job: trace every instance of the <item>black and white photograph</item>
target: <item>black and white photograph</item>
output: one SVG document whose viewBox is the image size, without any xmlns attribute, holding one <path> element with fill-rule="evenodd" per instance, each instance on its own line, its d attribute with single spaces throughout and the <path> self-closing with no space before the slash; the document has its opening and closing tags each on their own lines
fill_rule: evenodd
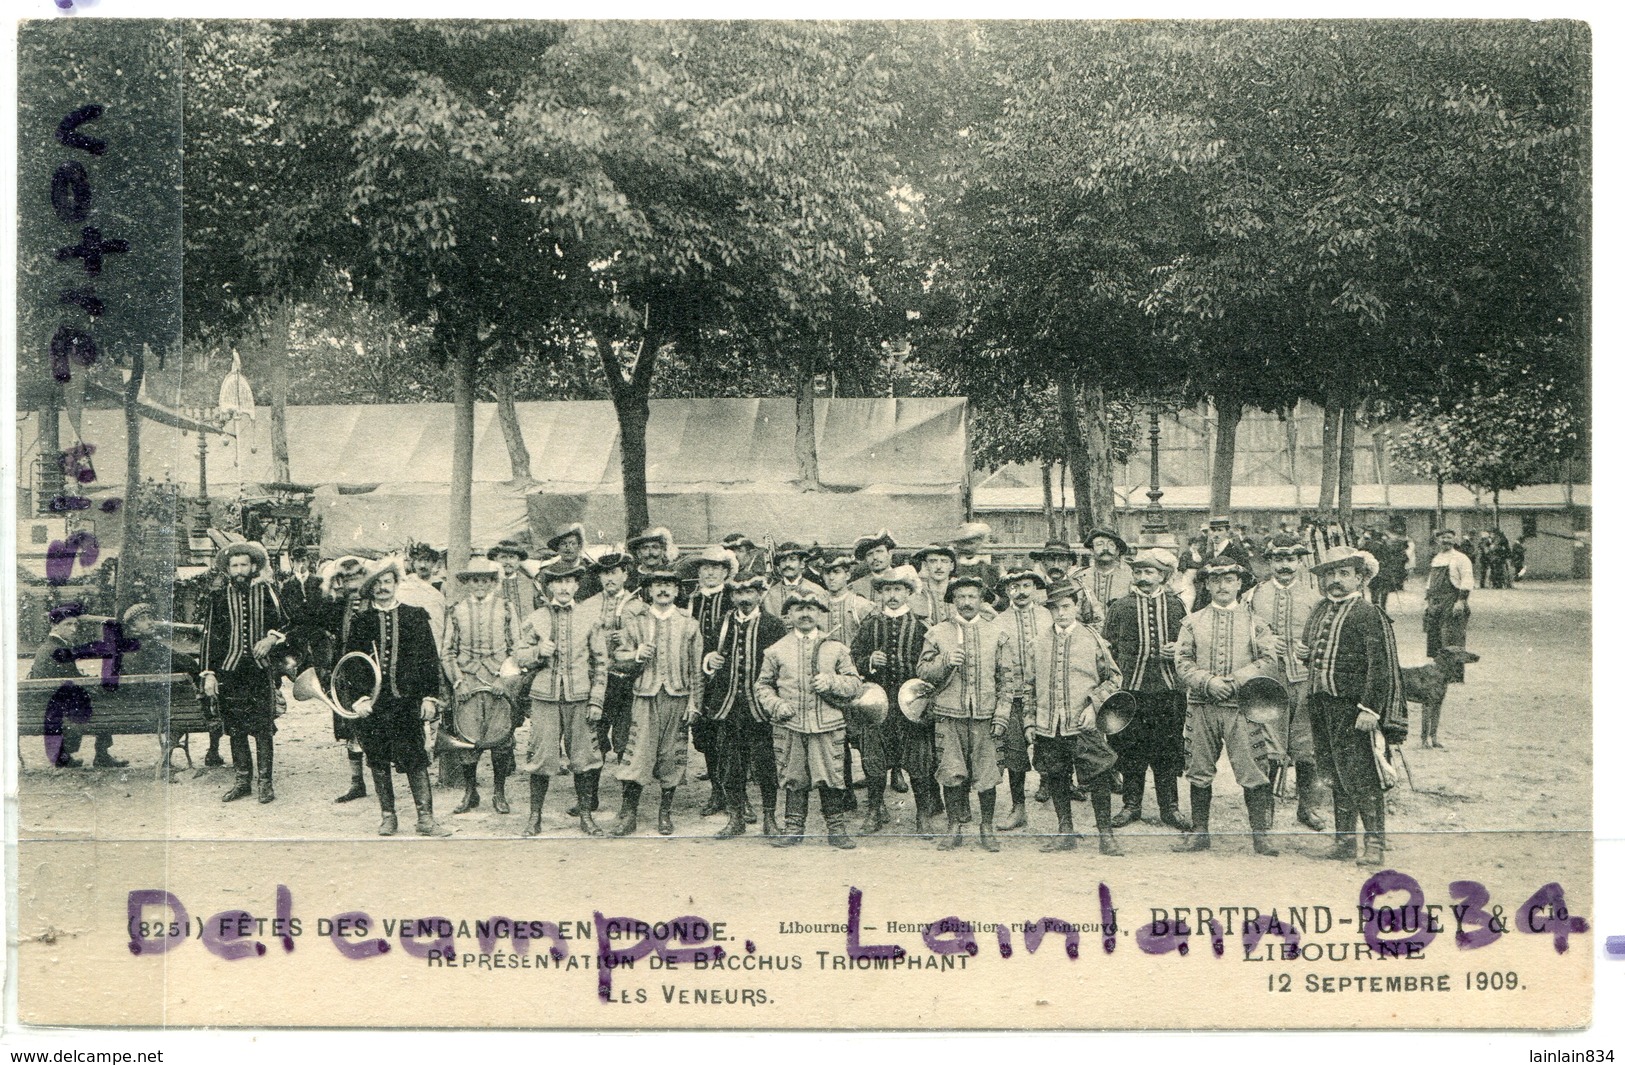
<svg viewBox="0 0 1625 1065">
<path fill-rule="evenodd" d="M 13 679 L 17 1019 L 43 1025 L 667 1028 L 1578 1028 L 1593 1020 L 1592 479 L 1592 33 L 1580 20 L 1037 21 L 123 20 L 25 21 L 18 30 Z M 557 1014 L 514 1013 L 515 995 L 558 997 Z"/>
</svg>

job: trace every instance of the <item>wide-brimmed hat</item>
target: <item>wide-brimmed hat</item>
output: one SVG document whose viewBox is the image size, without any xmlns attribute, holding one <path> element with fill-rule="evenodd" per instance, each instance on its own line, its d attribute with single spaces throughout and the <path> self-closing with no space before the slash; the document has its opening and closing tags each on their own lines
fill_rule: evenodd
<svg viewBox="0 0 1625 1065">
<path fill-rule="evenodd" d="M 1229 517 L 1224 515 L 1210 517 L 1206 524 L 1207 529 L 1211 531 L 1228 530 L 1231 526 L 1231 521 Z"/>
<path fill-rule="evenodd" d="M 1047 589 L 1047 604 L 1053 604 L 1064 598 L 1071 598 L 1077 601 L 1080 605 L 1085 601 L 1086 593 L 1083 586 L 1071 581 L 1058 581 Z"/>
<path fill-rule="evenodd" d="M 755 542 L 742 532 L 735 532 L 729 534 L 722 539 L 721 544 L 725 549 L 736 550 L 741 549 L 754 550 L 757 546 Z"/>
<path fill-rule="evenodd" d="M 782 558 L 793 555 L 799 556 L 804 560 L 811 556 L 812 550 L 795 541 L 786 541 L 777 545 L 773 552 L 773 559 L 775 563 Z"/>
<path fill-rule="evenodd" d="M 812 606 L 827 613 L 831 610 L 828 601 L 823 593 L 815 589 L 800 588 L 789 593 L 784 599 L 781 612 L 787 612 L 795 606 Z"/>
<path fill-rule="evenodd" d="M 1270 537 L 1266 542 L 1264 553 L 1267 558 L 1301 557 L 1310 553 L 1310 549 L 1296 536 L 1285 533 L 1279 533 Z"/>
<path fill-rule="evenodd" d="M 921 591 L 921 580 L 913 565 L 900 565 L 871 575 L 870 580 L 872 587 L 877 593 L 882 586 L 900 584 L 907 587 L 913 596 Z"/>
<path fill-rule="evenodd" d="M 951 602 L 957 590 L 968 587 L 975 588 L 979 596 L 985 594 L 986 587 L 983 581 L 978 577 L 967 575 L 948 580 L 943 597 L 944 602 Z"/>
<path fill-rule="evenodd" d="M 595 573 L 602 573 L 612 569 L 620 568 L 630 571 L 635 565 L 634 561 L 627 553 L 612 550 L 601 555 L 592 563 L 592 568 Z"/>
<path fill-rule="evenodd" d="M 1105 537 L 1116 544 L 1120 556 L 1129 554 L 1129 547 L 1125 539 L 1113 530 L 1101 528 L 1090 530 L 1083 540 L 1084 544 L 1091 545 L 1095 539 Z"/>
<path fill-rule="evenodd" d="M 550 550 L 558 551 L 561 542 L 571 536 L 576 536 L 584 547 L 586 543 L 586 536 L 583 524 L 578 521 L 561 527 L 545 542 Z"/>
<path fill-rule="evenodd" d="M 859 537 L 854 544 L 853 555 L 861 559 L 876 547 L 883 547 L 893 551 L 897 546 L 896 541 L 887 530 L 882 529 L 878 532 L 870 535 Z"/>
<path fill-rule="evenodd" d="M 645 588 L 657 583 L 672 583 L 681 587 L 681 579 L 675 571 L 667 569 L 659 569 L 640 574 L 640 584 Z"/>
<path fill-rule="evenodd" d="M 728 588 L 735 591 L 753 589 L 765 593 L 769 583 L 767 577 L 762 574 L 755 574 L 742 578 L 734 577 L 725 582 Z"/>
<path fill-rule="evenodd" d="M 1048 577 L 1035 569 L 1017 569 L 1007 573 L 1000 578 L 999 584 L 1001 588 L 1005 588 L 1012 583 L 1023 580 L 1033 581 L 1038 588 L 1047 590 L 1049 586 Z"/>
<path fill-rule="evenodd" d="M 1140 549 L 1129 561 L 1130 568 L 1156 567 L 1166 574 L 1174 572 L 1178 567 L 1178 560 L 1172 553 L 1162 548 L 1153 547 Z"/>
<path fill-rule="evenodd" d="M 673 537 L 669 530 L 663 527 L 650 527 L 626 542 L 627 552 L 635 555 L 640 546 L 650 543 L 659 543 L 668 559 L 672 557 L 674 544 Z"/>
<path fill-rule="evenodd" d="M 515 555 L 520 561 L 529 560 L 529 551 L 525 546 L 511 539 L 504 539 L 489 549 L 486 556 L 490 560 L 495 560 L 498 554 L 506 553 Z"/>
<path fill-rule="evenodd" d="M 407 553 L 408 560 L 425 559 L 431 561 L 438 561 L 440 557 L 440 552 L 426 542 L 415 541 L 410 543 Z"/>
<path fill-rule="evenodd" d="M 364 597 L 370 596 L 373 588 L 377 581 L 383 576 L 390 573 L 394 574 L 398 583 L 405 578 L 400 562 L 392 558 L 386 560 L 369 571 L 360 588 L 360 594 Z"/>
<path fill-rule="evenodd" d="M 708 564 L 726 567 L 730 578 L 738 572 L 738 559 L 732 552 L 719 545 L 709 545 L 691 560 L 696 566 Z"/>
<path fill-rule="evenodd" d="M 1323 575 L 1339 565 L 1355 562 L 1364 568 L 1367 581 L 1373 578 L 1380 572 L 1380 563 L 1371 553 L 1343 545 L 1330 547 L 1323 556 L 1321 562 L 1311 569 L 1317 575 Z"/>
<path fill-rule="evenodd" d="M 933 555 L 938 555 L 948 558 L 957 568 L 958 554 L 951 546 L 941 543 L 935 543 L 920 549 L 912 556 L 912 562 L 916 568 L 922 568 L 925 559 Z"/>
<path fill-rule="evenodd" d="M 985 539 L 992 536 L 992 529 L 987 523 L 971 521 L 962 524 L 953 535 L 951 539 L 953 543 L 963 543 L 974 540 Z"/>
<path fill-rule="evenodd" d="M 542 567 L 537 577 L 544 587 L 553 581 L 573 577 L 579 579 L 586 571 L 579 561 L 572 564 L 567 565 L 559 560 L 551 564 Z"/>
<path fill-rule="evenodd" d="M 842 552 L 823 560 L 822 569 L 826 573 L 832 569 L 844 569 L 851 570 L 856 568 L 857 563 L 855 558 L 850 554 Z"/>
<path fill-rule="evenodd" d="M 465 580 L 479 578 L 501 579 L 502 569 L 498 563 L 486 558 L 473 558 L 460 570 L 455 575 L 458 580 Z"/>
<path fill-rule="evenodd" d="M 230 558 L 239 555 L 246 555 L 253 559 L 258 572 L 264 573 L 269 571 L 270 563 L 268 552 L 260 543 L 248 541 L 242 541 L 228 544 L 220 548 L 216 555 L 215 563 L 220 572 L 225 572 Z"/>
<path fill-rule="evenodd" d="M 1200 572 L 1203 579 L 1233 574 L 1242 576 L 1246 571 L 1246 567 L 1226 557 L 1221 556 L 1204 564 Z"/>
<path fill-rule="evenodd" d="M 1029 557 L 1036 561 L 1042 562 L 1047 559 L 1057 557 L 1064 557 L 1070 562 L 1075 562 L 1077 557 L 1076 553 L 1071 544 L 1065 541 L 1047 541 L 1040 551 L 1030 552 Z"/>
<path fill-rule="evenodd" d="M 138 602 L 127 608 L 122 617 L 122 624 L 127 627 L 143 617 L 149 617 L 156 618 L 156 610 L 152 604 L 144 602 Z"/>
</svg>

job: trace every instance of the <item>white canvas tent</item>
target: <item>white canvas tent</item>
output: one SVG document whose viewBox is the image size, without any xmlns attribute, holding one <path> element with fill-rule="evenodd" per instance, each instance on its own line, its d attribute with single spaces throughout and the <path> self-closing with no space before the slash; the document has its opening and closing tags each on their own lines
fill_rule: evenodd
<svg viewBox="0 0 1625 1065">
<path fill-rule="evenodd" d="M 793 399 L 652 400 L 646 445 L 651 515 L 684 543 L 709 542 L 733 530 L 844 542 L 883 523 L 903 539 L 934 539 L 962 519 L 967 492 L 966 405 L 964 398 L 819 400 L 815 409 L 822 492 L 801 492 L 796 484 Z M 448 527 L 453 415 L 450 404 L 289 407 L 287 416 L 291 482 L 314 485 L 326 547 L 396 546 L 411 538 L 444 544 Z M 518 416 L 538 485 L 526 492 L 513 487 L 505 440 L 492 403 L 475 406 L 473 538 L 478 546 L 534 528 L 540 534 L 568 521 L 584 521 L 594 542 L 619 541 L 624 530 L 619 431 L 610 402 L 518 403 Z M 237 419 L 237 436 L 207 439 L 210 496 L 219 500 L 260 493 L 259 485 L 273 481 L 269 411 L 261 406 L 254 419 Z M 196 491 L 199 463 L 196 434 L 148 421 L 142 428 L 143 475 L 176 482 L 186 495 Z M 124 417 L 118 410 L 86 410 L 81 437 L 94 445 L 99 488 L 115 488 L 124 471 Z"/>
</svg>

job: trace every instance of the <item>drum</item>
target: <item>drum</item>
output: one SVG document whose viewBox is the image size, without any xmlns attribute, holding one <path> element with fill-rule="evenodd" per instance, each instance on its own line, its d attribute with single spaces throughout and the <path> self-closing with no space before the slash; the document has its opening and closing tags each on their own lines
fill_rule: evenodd
<svg viewBox="0 0 1625 1065">
<path fill-rule="evenodd" d="M 512 739 L 514 727 L 512 703 L 506 691 L 490 687 L 478 687 L 459 694 L 449 724 L 447 740 L 461 739 L 474 749 L 483 750 L 504 746 Z"/>
</svg>

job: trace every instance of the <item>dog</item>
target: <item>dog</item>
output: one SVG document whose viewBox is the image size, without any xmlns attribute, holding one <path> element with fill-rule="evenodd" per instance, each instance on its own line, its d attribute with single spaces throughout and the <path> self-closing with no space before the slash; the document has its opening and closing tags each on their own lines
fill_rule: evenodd
<svg viewBox="0 0 1625 1065">
<path fill-rule="evenodd" d="M 1421 746 L 1444 750 L 1438 738 L 1438 732 L 1443 701 L 1447 695 L 1452 673 L 1459 673 L 1463 665 L 1479 662 L 1479 656 L 1462 648 L 1447 647 L 1442 649 L 1437 657 L 1427 665 L 1416 667 L 1402 667 L 1401 676 L 1404 697 L 1407 703 L 1419 703 L 1422 707 Z"/>
</svg>

